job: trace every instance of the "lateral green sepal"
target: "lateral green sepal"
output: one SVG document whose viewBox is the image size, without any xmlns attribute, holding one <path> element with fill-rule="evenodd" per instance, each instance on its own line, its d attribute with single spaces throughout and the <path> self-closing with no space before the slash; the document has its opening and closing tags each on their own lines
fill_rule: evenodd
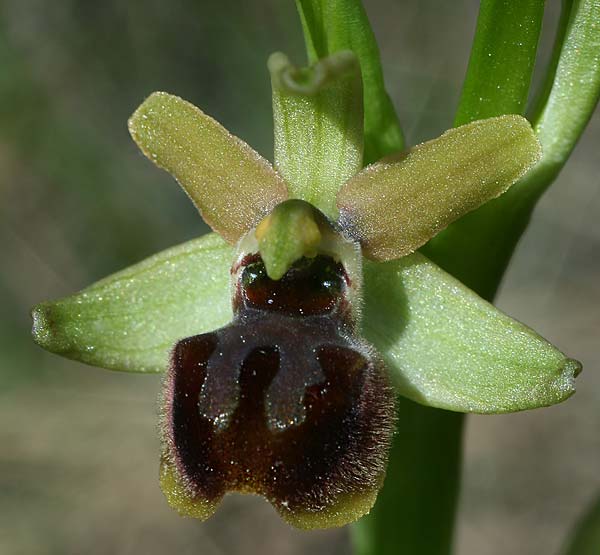
<svg viewBox="0 0 600 555">
<path fill-rule="evenodd" d="M 116 370 L 136 372 L 161 372 L 166 369 L 169 353 L 177 341 L 183 338 L 213 330 L 229 322 L 232 315 L 229 290 L 229 272 L 233 257 L 233 249 L 216 234 L 212 233 L 166 250 L 100 281 L 78 293 L 58 300 L 42 303 L 33 308 L 33 338 L 43 349 L 89 364 Z"/>
<path fill-rule="evenodd" d="M 577 361 L 570 359 L 531 329 L 501 312 L 419 253 L 401 259 L 381 264 L 365 261 L 365 306 L 363 320 L 364 335 L 383 355 L 395 380 L 400 394 L 422 404 L 454 411 L 482 413 L 505 413 L 552 405 L 565 400 L 575 392 L 574 379 L 582 367 Z"/>
</svg>

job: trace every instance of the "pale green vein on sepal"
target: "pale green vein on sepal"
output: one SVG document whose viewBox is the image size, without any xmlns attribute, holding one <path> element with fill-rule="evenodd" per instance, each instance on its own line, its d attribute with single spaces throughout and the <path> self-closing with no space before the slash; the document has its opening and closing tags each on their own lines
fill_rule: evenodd
<svg viewBox="0 0 600 555">
<path fill-rule="evenodd" d="M 32 309 L 34 341 L 47 350 L 89 364 L 116 370 L 136 372 L 160 372 L 166 369 L 169 353 L 177 341 L 186 337 L 214 330 L 228 323 L 232 317 L 229 276 L 233 257 L 233 248 L 217 235 L 212 233 L 158 253 L 141 262 L 105 278 L 76 294 L 59 300 L 41 303 Z"/>
<path fill-rule="evenodd" d="M 363 320 L 364 334 L 382 354 L 397 385 L 400 394 L 422 404 L 459 412 L 504 413 L 552 405 L 565 400 L 575 392 L 574 378 L 582 368 L 578 362 L 570 359 L 531 329 L 501 312 L 419 253 L 401 259 L 381 264 L 365 261 L 365 304 Z"/>
<path fill-rule="evenodd" d="M 271 56 L 268 64 L 272 79 L 275 147 L 275 165 L 279 173 L 288 182 L 290 197 L 302 199 L 314 205 L 332 219 L 337 219 L 336 194 L 342 184 L 359 171 L 362 166 L 363 136 L 362 89 L 359 65 L 355 56 L 350 52 L 340 52 L 322 60 L 310 68 L 296 68 L 282 53 L 276 53 Z"/>
<path fill-rule="evenodd" d="M 384 156 L 401 150 L 404 145 L 403 134 L 393 105 L 385 87 L 378 46 L 361 0 L 295 0 L 301 18 L 309 60 L 313 63 L 322 58 L 342 50 L 352 50 L 359 60 L 362 73 L 365 104 L 364 122 L 365 138 L 364 159 L 365 163 L 372 163 Z"/>
</svg>

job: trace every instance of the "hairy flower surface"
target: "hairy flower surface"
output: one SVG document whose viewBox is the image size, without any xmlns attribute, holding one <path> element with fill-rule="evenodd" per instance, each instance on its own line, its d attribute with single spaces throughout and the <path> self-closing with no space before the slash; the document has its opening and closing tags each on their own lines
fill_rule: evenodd
<svg viewBox="0 0 600 555">
<path fill-rule="evenodd" d="M 500 413 L 549 405 L 564 400 L 574 392 L 574 378 L 581 367 L 520 322 L 509 319 L 415 250 L 454 220 L 504 192 L 537 162 L 541 150 L 528 122 L 516 114 L 483 120 L 450 130 L 431 141 L 362 169 L 363 145 L 361 79 L 355 56 L 342 51 L 307 69 L 294 68 L 281 53 L 270 58 L 275 124 L 275 168 L 194 105 L 166 93 L 154 93 L 136 110 L 129 123 L 131 134 L 146 156 L 177 179 L 215 233 L 171 249 L 101 281 L 78 294 L 34 307 L 34 339 L 47 349 L 84 362 L 119 370 L 167 373 L 163 398 L 161 484 L 169 503 L 181 513 L 206 519 L 228 490 L 265 496 L 289 523 L 305 529 L 350 523 L 369 511 L 382 484 L 395 421 L 394 405 L 397 394 L 431 406 L 465 412 Z"/>
</svg>

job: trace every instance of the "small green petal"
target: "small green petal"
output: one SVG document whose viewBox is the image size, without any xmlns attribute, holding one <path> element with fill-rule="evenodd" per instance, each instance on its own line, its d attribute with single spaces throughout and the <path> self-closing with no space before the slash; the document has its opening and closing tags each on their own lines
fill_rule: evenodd
<svg viewBox="0 0 600 555">
<path fill-rule="evenodd" d="M 388 260 L 398 258 L 412 252 L 458 218 L 503 193 L 541 157 L 540 146 L 527 120 L 516 114 L 474 122 L 448 131 L 436 139 L 426 142 L 396 157 L 387 159 L 368 167 L 345 185 L 338 194 L 341 224 L 349 229 L 361 243 L 366 256 L 378 260 Z"/>
<path fill-rule="evenodd" d="M 579 363 L 568 358 L 529 328 L 505 315 L 419 253 L 383 264 L 365 261 L 365 291 L 364 334 L 383 355 L 396 381 L 399 393 L 419 403 L 454 411 L 485 413 L 503 413 L 547 406 L 563 401 L 574 393 L 574 378 L 582 368 Z"/>
<path fill-rule="evenodd" d="M 229 322 L 232 314 L 229 290 L 229 272 L 233 257 L 233 249 L 217 235 L 210 234 L 164 251 L 96 283 L 77 294 L 59 300 L 38 304 L 32 311 L 34 340 L 45 349 L 82 362 L 111 369 L 136 372 L 162 372 L 167 368 L 169 352 L 179 339 L 213 330 Z"/>
<path fill-rule="evenodd" d="M 282 53 L 273 54 L 269 60 L 269 68 L 272 77 L 275 142 L 275 164 L 278 171 L 289 184 L 290 196 L 308 201 L 333 219 L 337 219 L 336 194 L 344 182 L 362 169 L 363 133 L 362 88 L 360 70 L 356 57 L 350 52 L 339 52 L 308 68 L 295 68 Z"/>
<path fill-rule="evenodd" d="M 144 154 L 157 165 L 170 173 L 184 189 L 209 225 L 229 242 L 234 243 L 288 196 L 285 183 L 268 162 L 244 142 L 231 134 L 216 121 L 188 102 L 170 94 L 158 92 L 146 99 L 129 120 L 129 128 L 131 135 Z"/>
</svg>

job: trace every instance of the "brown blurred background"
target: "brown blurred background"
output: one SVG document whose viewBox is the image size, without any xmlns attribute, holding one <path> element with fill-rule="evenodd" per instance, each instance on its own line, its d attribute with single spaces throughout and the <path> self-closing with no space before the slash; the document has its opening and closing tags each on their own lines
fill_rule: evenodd
<svg viewBox="0 0 600 555">
<path fill-rule="evenodd" d="M 145 96 L 155 90 L 167 90 L 191 100 L 270 158 L 272 147 L 269 79 L 264 65 L 269 52 L 283 50 L 300 63 L 304 58 L 300 27 L 291 1 L 189 0 L 166 2 L 3 0 L 0 4 L 0 377 L 0 555 L 8 554 L 260 554 L 349 554 L 347 530 L 301 533 L 287 528 L 263 500 L 231 495 L 207 524 L 181 518 L 168 508 L 158 488 L 157 400 L 160 376 L 128 375 L 87 367 L 43 352 L 30 341 L 28 308 L 40 300 L 65 295 L 163 248 L 204 233 L 205 227 L 175 183 L 140 156 L 126 132 L 126 119 Z M 558 554 L 565 535 L 587 503 L 600 491 L 600 225 L 600 118 L 597 113 L 565 171 L 540 204 L 510 268 L 498 301 L 501 308 L 535 328 L 585 365 L 576 396 L 561 406 L 511 416 L 469 418 L 456 550 L 459 555 Z M 473 0 L 367 0 L 366 5 L 380 43 L 388 87 L 411 143 L 430 138 L 450 126 L 468 58 L 479 3 Z M 541 57 L 546 60 L 559 1 L 549 0 Z"/>
</svg>

